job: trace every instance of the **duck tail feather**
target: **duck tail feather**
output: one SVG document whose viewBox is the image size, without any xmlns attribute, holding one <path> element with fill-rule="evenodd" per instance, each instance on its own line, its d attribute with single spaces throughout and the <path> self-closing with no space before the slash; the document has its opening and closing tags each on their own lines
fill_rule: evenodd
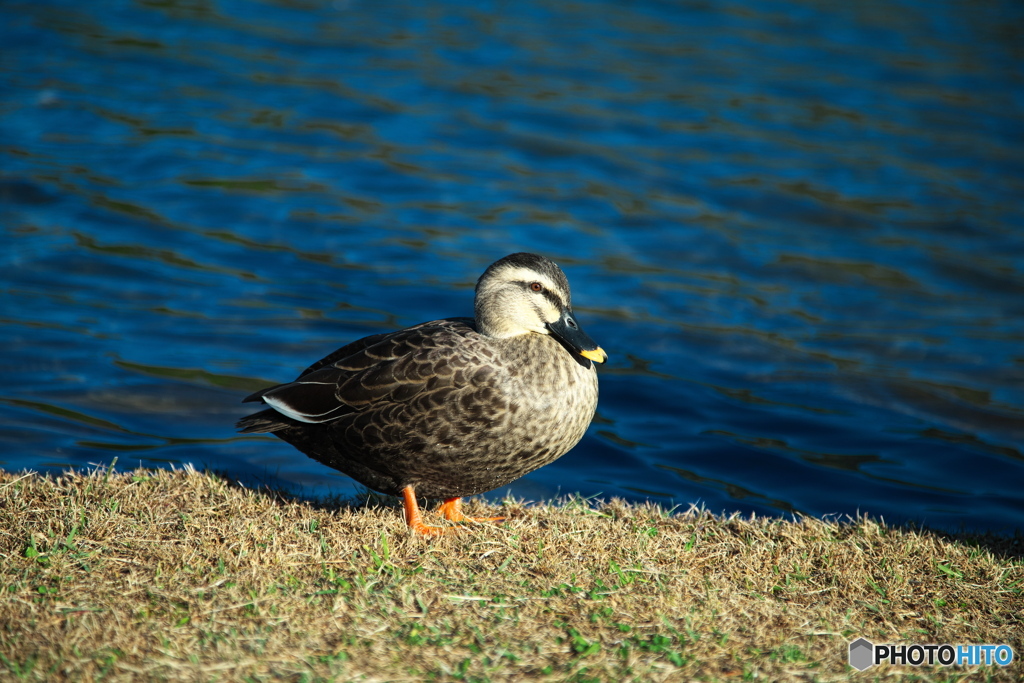
<svg viewBox="0 0 1024 683">
<path fill-rule="evenodd" d="M 269 433 L 276 432 L 294 425 L 295 422 L 273 409 L 267 409 L 240 419 L 236 424 L 236 428 L 242 433 Z"/>
</svg>

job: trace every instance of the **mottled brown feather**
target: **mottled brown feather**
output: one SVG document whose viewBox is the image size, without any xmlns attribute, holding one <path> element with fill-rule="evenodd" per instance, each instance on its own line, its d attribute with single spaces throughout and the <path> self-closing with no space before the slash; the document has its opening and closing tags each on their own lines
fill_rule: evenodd
<svg viewBox="0 0 1024 683">
<path fill-rule="evenodd" d="M 310 366 L 295 381 L 256 392 L 245 400 L 277 401 L 302 414 L 330 416 L 327 422 L 301 422 L 275 410 L 264 410 L 238 422 L 243 432 L 271 432 L 318 461 L 343 472 L 371 488 L 396 496 L 409 485 L 421 496 L 446 499 L 484 492 L 502 486 L 564 454 L 581 439 L 597 407 L 597 377 L 592 365 L 548 335 L 531 333 L 496 339 L 480 332 L 473 318 L 453 318 L 428 322 L 395 332 L 370 336 L 350 343 Z M 537 257 L 543 266 L 563 274 L 550 262 Z M 563 299 L 568 301 L 567 281 Z"/>
</svg>

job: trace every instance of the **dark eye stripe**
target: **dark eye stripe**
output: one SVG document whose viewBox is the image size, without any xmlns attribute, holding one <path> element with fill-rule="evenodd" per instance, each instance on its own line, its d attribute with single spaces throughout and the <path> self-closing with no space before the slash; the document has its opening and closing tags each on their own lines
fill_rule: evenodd
<svg viewBox="0 0 1024 683">
<path fill-rule="evenodd" d="M 535 292 L 543 295 L 551 304 L 560 310 L 565 306 L 564 302 L 552 291 L 546 287 L 540 292 Z M 531 285 L 536 281 L 525 282 L 527 281 L 519 281 L 519 284 L 532 293 L 534 293 L 531 288 Z"/>
</svg>

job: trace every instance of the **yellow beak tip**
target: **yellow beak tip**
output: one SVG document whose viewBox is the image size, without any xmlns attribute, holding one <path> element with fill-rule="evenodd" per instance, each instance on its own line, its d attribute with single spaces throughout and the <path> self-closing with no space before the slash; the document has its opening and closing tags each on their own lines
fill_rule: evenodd
<svg viewBox="0 0 1024 683">
<path fill-rule="evenodd" d="M 606 353 L 602 348 L 599 347 L 592 350 L 586 350 L 580 351 L 581 355 L 597 363 L 603 363 L 607 361 L 608 357 Z"/>
</svg>

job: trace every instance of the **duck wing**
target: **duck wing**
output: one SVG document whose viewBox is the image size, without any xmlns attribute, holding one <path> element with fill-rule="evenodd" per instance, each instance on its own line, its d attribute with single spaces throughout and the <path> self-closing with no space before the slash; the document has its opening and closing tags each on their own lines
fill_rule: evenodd
<svg viewBox="0 0 1024 683">
<path fill-rule="evenodd" d="M 344 346 L 306 369 L 295 381 L 261 390 L 247 397 L 244 401 L 262 401 L 284 416 L 303 423 L 324 423 L 383 402 L 402 403 L 429 392 L 431 402 L 444 400 L 444 396 L 468 381 L 470 367 L 476 367 L 473 355 L 465 353 L 466 335 L 476 334 L 472 318 L 453 318 L 425 323 L 396 332 L 370 336 Z"/>
</svg>

